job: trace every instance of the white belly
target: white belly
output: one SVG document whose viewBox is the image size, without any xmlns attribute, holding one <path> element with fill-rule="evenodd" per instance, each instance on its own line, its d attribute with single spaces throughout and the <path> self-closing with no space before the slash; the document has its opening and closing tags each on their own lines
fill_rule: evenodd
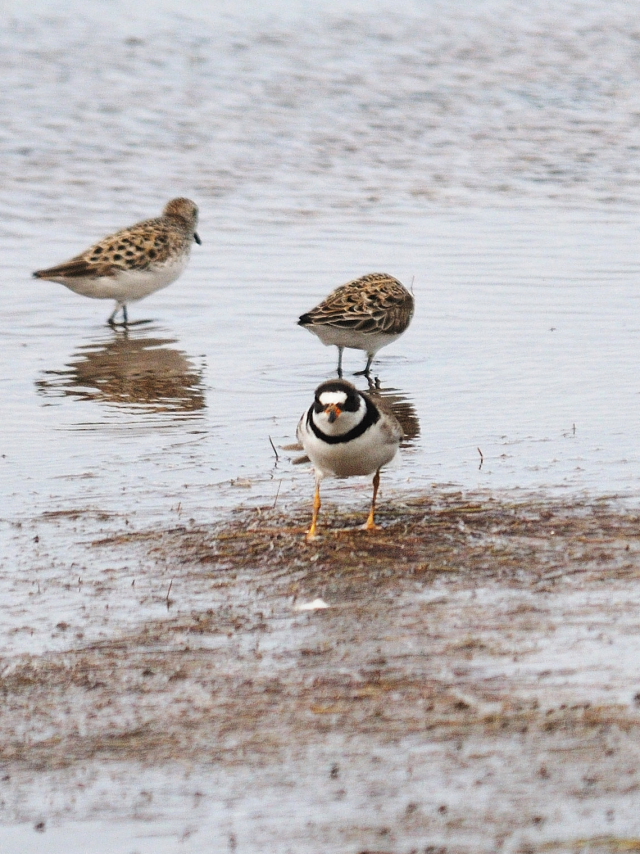
<svg viewBox="0 0 640 854">
<path fill-rule="evenodd" d="M 185 254 L 167 263 L 155 266 L 145 270 L 118 270 L 114 275 L 95 278 L 87 277 L 53 279 L 76 293 L 92 298 L 101 299 L 112 299 L 124 304 L 141 299 L 167 286 L 177 279 L 185 269 L 189 255 Z"/>
<path fill-rule="evenodd" d="M 396 334 L 365 332 L 337 328 L 326 325 L 309 326 L 305 327 L 318 336 L 322 343 L 328 346 L 334 345 L 340 347 L 363 350 L 369 354 L 375 354 L 380 349 L 396 340 L 402 333 Z"/>
<path fill-rule="evenodd" d="M 328 444 L 321 441 L 302 423 L 298 432 L 298 437 L 316 470 L 323 476 L 347 477 L 368 475 L 374 473 L 393 459 L 398 451 L 399 442 L 385 441 L 379 436 L 374 440 L 372 436 L 365 434 L 347 443 Z"/>
</svg>

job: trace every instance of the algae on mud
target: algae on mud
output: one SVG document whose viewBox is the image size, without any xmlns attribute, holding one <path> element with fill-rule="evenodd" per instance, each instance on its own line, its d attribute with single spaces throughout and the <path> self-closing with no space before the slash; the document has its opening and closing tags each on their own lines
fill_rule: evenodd
<svg viewBox="0 0 640 854">
<path fill-rule="evenodd" d="M 24 792 L 39 774 L 56 775 L 61 786 L 82 768 L 125 763 L 134 776 L 167 767 L 215 768 L 232 782 L 247 771 L 305 778 L 307 763 L 326 762 L 349 777 L 352 795 L 367 788 L 373 754 L 382 777 L 373 799 L 397 817 L 388 826 L 397 852 L 421 838 L 448 839 L 446 851 L 476 851 L 478 839 L 526 829 L 532 851 L 540 851 L 564 833 L 587 800 L 597 815 L 630 813 L 640 790 L 640 772 L 628 760 L 640 733 L 640 694 L 634 654 L 640 639 L 637 611 L 640 594 L 640 515 L 611 501 L 562 503 L 535 499 L 521 501 L 435 489 L 426 495 L 405 495 L 386 502 L 380 513 L 381 531 L 368 532 L 343 526 L 361 518 L 330 506 L 322 538 L 310 545 L 304 541 L 307 507 L 243 509 L 223 524 L 123 532 L 94 541 L 92 549 L 138 553 L 149 570 L 171 580 L 166 596 L 166 616 L 100 642 L 74 645 L 63 652 L 5 659 L 1 680 L 0 761 L 9 786 Z M 347 803 L 345 815 L 334 817 L 336 838 L 346 839 L 355 813 Z M 330 607 L 303 613 L 295 606 L 320 596 Z M 358 838 L 368 846 L 374 826 L 369 813 Z M 30 812 L 15 803 L 5 821 L 24 819 Z M 301 781 L 298 794 L 313 813 L 313 796 Z M 115 797 L 110 814 L 123 812 Z"/>
</svg>

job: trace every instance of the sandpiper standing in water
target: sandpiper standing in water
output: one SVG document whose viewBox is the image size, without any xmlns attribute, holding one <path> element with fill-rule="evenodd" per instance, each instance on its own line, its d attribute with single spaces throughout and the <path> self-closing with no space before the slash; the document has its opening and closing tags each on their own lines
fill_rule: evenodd
<svg viewBox="0 0 640 854">
<path fill-rule="evenodd" d="M 336 345 L 339 351 L 338 376 L 342 378 L 342 357 L 344 347 L 366 351 L 368 357 L 365 369 L 357 373 L 368 377 L 373 359 L 378 350 L 394 341 L 409 327 L 414 311 L 414 297 L 396 278 L 384 273 L 371 273 L 349 282 L 337 288 L 322 302 L 299 318 L 298 323 L 318 336 L 324 345 Z"/>
<path fill-rule="evenodd" d="M 179 277 L 186 267 L 193 242 L 202 243 L 197 233 L 198 209 L 194 202 L 185 198 L 176 198 L 166 204 L 162 216 L 140 222 L 105 238 L 77 256 L 57 266 L 34 272 L 33 277 L 61 283 L 76 293 L 92 298 L 116 300 L 116 306 L 108 321 L 113 326 L 118 311 L 122 311 L 123 325 L 128 326 L 127 305 L 169 285 Z"/>
</svg>

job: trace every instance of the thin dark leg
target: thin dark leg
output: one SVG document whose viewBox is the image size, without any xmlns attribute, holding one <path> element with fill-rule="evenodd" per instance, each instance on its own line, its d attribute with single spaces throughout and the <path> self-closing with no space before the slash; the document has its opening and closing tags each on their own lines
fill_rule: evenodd
<svg viewBox="0 0 640 854">
<path fill-rule="evenodd" d="M 119 303 L 116 303 L 116 305 L 112 313 L 109 317 L 107 321 L 107 323 L 111 326 L 115 326 L 116 324 L 115 318 L 121 307 Z"/>
<path fill-rule="evenodd" d="M 125 328 L 128 324 L 128 319 L 127 308 L 126 304 L 116 303 L 116 307 L 112 313 L 109 317 L 107 323 L 114 328 L 117 324 L 115 319 L 119 311 L 122 310 L 123 319 L 122 324 Z"/>
<path fill-rule="evenodd" d="M 357 372 L 353 375 L 358 376 L 364 376 L 369 377 L 370 372 L 370 368 L 375 354 L 368 354 L 368 358 L 365 369 Z"/>
<path fill-rule="evenodd" d="M 337 369 L 338 377 L 341 378 L 343 377 L 342 365 L 342 361 L 343 353 L 344 348 L 339 346 L 338 348 L 339 352 L 338 366 Z"/>
</svg>

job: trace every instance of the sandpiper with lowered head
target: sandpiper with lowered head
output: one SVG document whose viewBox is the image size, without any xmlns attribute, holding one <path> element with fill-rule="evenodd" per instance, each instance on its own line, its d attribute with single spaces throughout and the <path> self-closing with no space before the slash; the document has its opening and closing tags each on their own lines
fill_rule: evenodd
<svg viewBox="0 0 640 854">
<path fill-rule="evenodd" d="M 366 351 L 368 357 L 365 369 L 357 373 L 368 377 L 373 359 L 378 350 L 396 340 L 409 327 L 414 311 L 414 297 L 396 278 L 384 273 L 371 273 L 340 286 L 314 308 L 300 317 L 297 323 L 317 335 L 324 345 L 337 345 L 339 353 L 337 375 L 342 378 L 342 358 L 344 347 Z"/>
</svg>

